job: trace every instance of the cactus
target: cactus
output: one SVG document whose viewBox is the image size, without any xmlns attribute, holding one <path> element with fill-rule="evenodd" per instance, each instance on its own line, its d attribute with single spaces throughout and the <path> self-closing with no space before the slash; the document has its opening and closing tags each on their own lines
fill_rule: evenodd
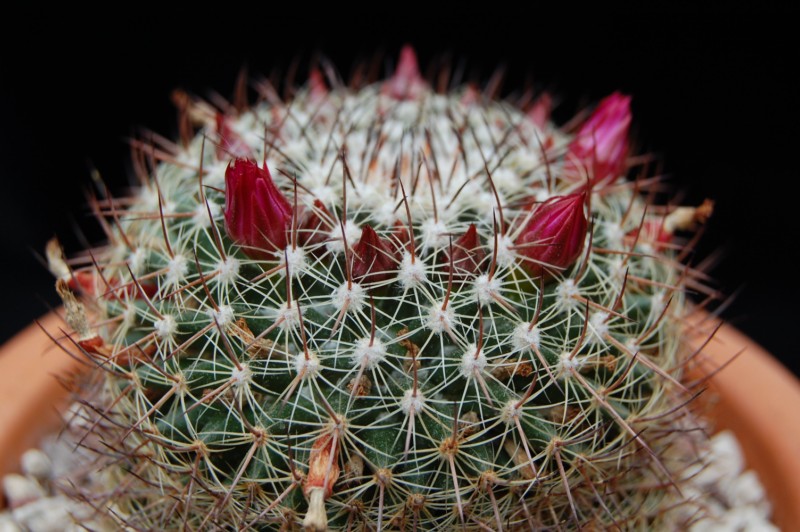
<svg viewBox="0 0 800 532">
<path fill-rule="evenodd" d="M 177 144 L 158 137 L 134 143 L 134 166 L 141 180 L 137 194 L 120 200 L 103 193 L 91 202 L 110 242 L 67 264 L 56 242 L 47 251 L 77 347 L 97 367 L 81 392 L 88 431 L 97 442 L 98 460 L 119 483 L 80 495 L 121 524 L 138 529 L 235 529 L 380 530 L 594 528 L 650 528 L 661 524 L 680 500 L 681 473 L 698 458 L 684 451 L 693 442 L 692 391 L 680 383 L 687 357 L 679 350 L 685 291 L 700 284 L 685 265 L 675 234 L 703 220 L 711 207 L 673 209 L 649 205 L 641 194 L 655 179 L 626 180 L 631 98 L 616 93 L 604 100 L 576 132 L 561 131 L 549 122 L 549 97 L 543 95 L 528 111 L 480 93 L 474 86 L 435 90 L 420 76 L 413 50 L 404 47 L 395 73 L 383 82 L 347 87 L 329 69 L 312 71 L 309 83 L 284 102 L 267 82 L 258 86 L 263 101 L 249 109 L 240 102 L 221 109 L 177 93 L 183 138 Z"/>
</svg>

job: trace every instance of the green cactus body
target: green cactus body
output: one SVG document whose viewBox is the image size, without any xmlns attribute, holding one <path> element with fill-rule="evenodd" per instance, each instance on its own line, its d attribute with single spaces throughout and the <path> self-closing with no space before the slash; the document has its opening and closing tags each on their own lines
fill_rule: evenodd
<svg viewBox="0 0 800 532">
<path fill-rule="evenodd" d="M 642 229 L 669 218 L 664 209 L 648 211 L 636 188 L 620 174 L 593 184 L 590 167 L 582 178 L 567 178 L 562 171 L 573 135 L 537 125 L 515 105 L 486 98 L 469 88 L 437 93 L 420 80 L 404 95 L 390 92 L 391 80 L 359 88 L 304 89 L 283 102 L 266 86 L 264 103 L 208 121 L 185 147 L 163 143 L 141 148 L 142 188 L 133 199 L 96 201 L 111 242 L 64 280 L 97 317 L 83 337 L 100 334 L 101 342 L 79 344 L 100 366 L 101 377 L 85 393 L 96 405 L 94 430 L 107 445 L 102 454 L 127 474 L 106 496 L 93 495 L 98 507 L 113 505 L 113 518 L 137 529 L 212 528 L 386 530 L 479 529 L 501 530 L 595 527 L 648 528 L 660 523 L 689 459 L 669 452 L 690 437 L 684 426 L 689 392 L 680 386 L 679 337 L 686 277 L 675 248 Z M 223 214 L 234 143 L 238 154 L 264 163 L 290 211 L 285 250 L 252 250 L 229 234 Z M 580 237 L 580 254 L 565 267 L 533 267 L 518 242 L 539 202 L 584 191 L 578 206 L 590 227 Z M 367 225 L 382 245 L 360 246 Z M 469 250 L 460 239 L 473 230 Z M 193 103 L 195 117 L 207 108 Z"/>
</svg>

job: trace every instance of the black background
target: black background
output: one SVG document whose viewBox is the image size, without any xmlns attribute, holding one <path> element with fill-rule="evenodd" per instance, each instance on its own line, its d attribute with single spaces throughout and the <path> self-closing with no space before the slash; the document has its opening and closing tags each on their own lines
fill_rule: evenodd
<svg viewBox="0 0 800 532">
<path fill-rule="evenodd" d="M 800 84 L 796 77 L 800 56 L 796 33 L 797 12 L 672 12 L 583 14 L 509 13 L 507 17 L 438 18 L 419 12 L 387 29 L 384 15 L 344 23 L 244 13 L 223 13 L 220 5 L 203 19 L 183 15 L 172 18 L 142 9 L 107 21 L 70 20 L 57 15 L 4 18 L 0 43 L 0 342 L 57 303 L 50 276 L 36 258 L 49 237 L 56 233 L 70 252 L 79 251 L 78 227 L 94 242 L 100 236 L 86 213 L 84 195 L 90 184 L 89 169 L 97 168 L 114 193 L 123 193 L 130 177 L 125 138 L 145 127 L 169 137 L 176 136 L 176 114 L 168 96 L 176 86 L 205 97 L 213 90 L 230 97 L 237 71 L 246 63 L 252 75 L 286 70 L 294 57 L 307 61 L 316 50 L 327 55 L 345 77 L 357 62 L 381 51 L 393 62 L 402 43 L 415 44 L 423 66 L 447 51 L 466 64 L 468 76 L 485 81 L 499 63 L 507 67 L 506 93 L 530 80 L 559 94 L 561 103 L 555 117 L 564 122 L 583 103 L 589 104 L 618 89 L 633 95 L 634 126 L 641 152 L 652 152 L 661 159 L 675 191 L 683 192 L 687 204 L 713 198 L 718 206 L 694 262 L 719 254 L 720 262 L 712 272 L 720 289 L 736 297 L 722 315 L 763 344 L 799 375 L 800 283 L 797 261 L 800 165 Z"/>
</svg>

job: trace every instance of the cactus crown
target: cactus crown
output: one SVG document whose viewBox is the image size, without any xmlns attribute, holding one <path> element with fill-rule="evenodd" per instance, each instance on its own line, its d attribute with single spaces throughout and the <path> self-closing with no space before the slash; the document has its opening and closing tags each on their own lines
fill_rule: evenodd
<svg viewBox="0 0 800 532">
<path fill-rule="evenodd" d="M 412 50 L 404 49 L 397 71 L 389 80 L 354 89 L 314 72 L 308 85 L 284 102 L 268 84 L 260 86 L 263 101 L 250 109 L 217 109 L 184 97 L 181 116 L 202 130 L 179 145 L 160 139 L 135 145 L 135 164 L 143 182 L 135 197 L 92 202 L 110 241 L 75 269 L 66 268 L 55 246 L 48 251 L 80 348 L 100 368 L 86 391 L 92 431 L 102 444 L 103 463 L 123 473 L 119 486 L 88 497 L 116 520 L 139 529 L 264 528 L 431 530 L 435 528 L 502 529 L 596 526 L 650 527 L 662 520 L 689 458 L 669 452 L 685 440 L 687 390 L 680 384 L 679 326 L 688 277 L 671 234 L 700 216 L 695 209 L 671 211 L 648 206 L 638 191 L 649 183 L 625 181 L 629 100 L 613 94 L 615 118 L 593 119 L 591 130 L 568 134 L 507 102 L 490 99 L 472 87 L 436 92 L 419 76 Z"/>
</svg>

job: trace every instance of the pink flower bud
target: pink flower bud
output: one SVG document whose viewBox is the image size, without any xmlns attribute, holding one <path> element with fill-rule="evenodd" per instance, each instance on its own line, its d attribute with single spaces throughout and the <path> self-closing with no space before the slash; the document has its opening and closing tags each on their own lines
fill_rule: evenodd
<svg viewBox="0 0 800 532">
<path fill-rule="evenodd" d="M 410 45 L 406 45 L 401 50 L 399 60 L 396 71 L 391 78 L 384 82 L 382 92 L 398 100 L 404 100 L 415 99 L 424 89 L 426 84 L 421 75 L 419 70 L 418 63 L 415 51 Z"/>
<path fill-rule="evenodd" d="M 328 96 L 328 89 L 323 74 L 318 68 L 314 67 L 310 72 L 309 76 L 308 85 L 309 95 L 311 102 L 316 103 L 325 100 Z"/>
<path fill-rule="evenodd" d="M 263 259 L 272 257 L 276 251 L 283 250 L 287 244 L 287 234 L 292 218 L 292 208 L 289 202 L 276 187 L 266 166 L 262 169 L 254 162 L 244 159 L 236 159 L 229 164 L 225 175 L 226 187 L 224 216 L 227 232 L 236 243 L 242 246 L 245 253 L 252 258 Z"/>
<path fill-rule="evenodd" d="M 230 125 L 230 119 L 221 113 L 216 115 L 216 127 L 219 138 L 219 143 L 217 147 L 216 154 L 218 159 L 239 158 L 243 158 L 252 159 L 254 156 L 252 151 L 245 141 L 236 133 Z"/>
<path fill-rule="evenodd" d="M 539 205 L 518 237 L 515 244 L 518 253 L 524 257 L 524 262 L 533 275 L 538 277 L 548 270 L 563 270 L 573 264 L 581 255 L 587 230 L 587 220 L 584 212 L 585 194 L 570 194 L 572 195 L 554 197 Z"/>
<path fill-rule="evenodd" d="M 329 240 L 331 231 L 335 225 L 331 222 L 334 218 L 319 199 L 315 199 L 312 208 L 306 210 L 298 228 L 298 244 L 305 247 L 310 247 L 315 251 L 323 252 L 322 244 Z"/>
<path fill-rule="evenodd" d="M 568 178 L 576 179 L 588 171 L 592 186 L 606 181 L 612 181 L 625 170 L 625 159 L 628 149 L 628 132 L 631 120 L 630 97 L 616 92 L 602 101 L 587 122 L 583 125 L 570 145 L 566 157 L 564 172 Z"/>
<path fill-rule="evenodd" d="M 475 83 L 469 83 L 466 88 L 461 98 L 461 103 L 466 106 L 471 106 L 477 104 L 481 98 L 481 94 L 479 89 Z"/>
<path fill-rule="evenodd" d="M 690 230 L 698 224 L 704 224 L 713 213 L 714 207 L 714 201 L 707 199 L 697 207 L 682 206 L 676 208 L 663 218 L 652 218 L 645 220 L 641 226 L 631 231 L 627 234 L 629 238 L 658 245 L 670 244 L 676 231 Z"/>
<path fill-rule="evenodd" d="M 527 113 L 527 115 L 533 123 L 541 129 L 544 129 L 549 121 L 551 115 L 553 104 L 552 96 L 547 92 L 543 92 L 536 100 Z"/>
<path fill-rule="evenodd" d="M 109 301 L 127 298 L 140 299 L 154 297 L 158 290 L 157 285 L 152 282 L 139 281 L 138 286 L 132 280 L 122 285 L 117 277 L 102 278 L 97 272 L 84 270 L 73 271 L 67 282 L 68 287 L 73 291 L 91 297 L 103 297 Z M 137 288 L 141 286 L 141 291 Z"/>
<path fill-rule="evenodd" d="M 411 252 L 411 236 L 408 227 L 399 220 L 396 219 L 391 231 L 394 247 L 397 253 L 401 254 L 406 251 Z"/>
<path fill-rule="evenodd" d="M 637 240 L 640 242 L 645 242 L 660 245 L 672 242 L 674 234 L 666 227 L 664 219 L 652 220 L 645 220 L 641 226 L 630 231 L 625 235 L 631 240 Z"/>
<path fill-rule="evenodd" d="M 353 247 L 352 270 L 352 278 L 357 282 L 367 282 L 372 283 L 384 281 L 389 278 L 397 267 L 397 260 L 392 248 L 392 244 L 379 236 L 370 225 L 364 225 L 360 239 Z"/>
<path fill-rule="evenodd" d="M 465 279 L 478 272 L 485 257 L 486 253 L 482 247 L 480 239 L 475 224 L 470 224 L 468 230 L 457 240 L 453 242 L 452 253 L 452 257 L 448 257 L 448 271 L 450 258 L 452 258 L 454 279 L 461 280 Z"/>
</svg>

